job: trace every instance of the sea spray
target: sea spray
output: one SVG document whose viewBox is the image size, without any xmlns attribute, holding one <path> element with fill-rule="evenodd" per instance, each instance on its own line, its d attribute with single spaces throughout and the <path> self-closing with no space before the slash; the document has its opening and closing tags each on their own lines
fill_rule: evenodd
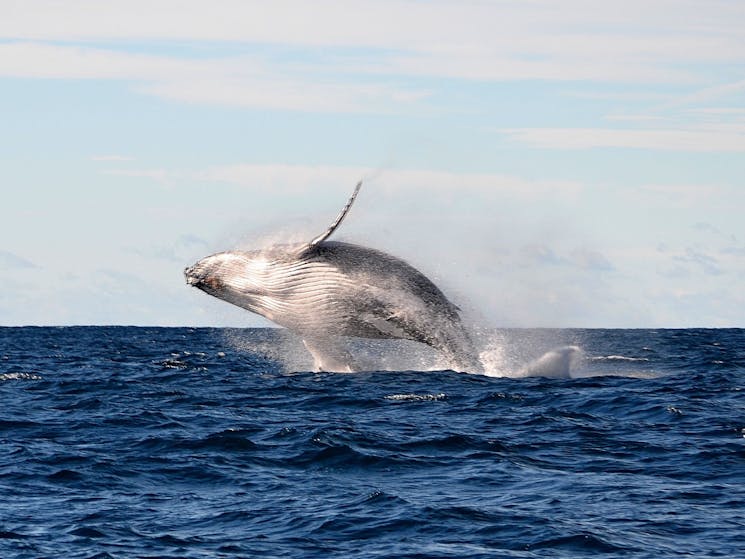
<svg viewBox="0 0 745 559">
<path fill-rule="evenodd" d="M 582 350 L 576 345 L 562 346 L 537 353 L 520 347 L 501 331 L 491 331 L 488 335 L 482 334 L 475 339 L 482 370 L 465 372 L 487 376 L 518 378 L 532 376 L 563 378 L 571 377 L 584 363 Z M 356 362 L 360 364 L 360 371 L 439 371 L 452 369 L 452 366 L 442 354 L 423 344 L 405 340 L 376 340 L 357 338 L 342 338 L 338 341 L 354 356 Z M 226 344 L 241 352 L 260 356 L 280 366 L 285 373 L 307 372 L 312 370 L 314 362 L 304 347 L 300 337 L 286 329 L 276 328 L 267 330 L 273 333 L 271 338 L 260 335 L 262 329 L 227 329 L 224 334 Z"/>
</svg>

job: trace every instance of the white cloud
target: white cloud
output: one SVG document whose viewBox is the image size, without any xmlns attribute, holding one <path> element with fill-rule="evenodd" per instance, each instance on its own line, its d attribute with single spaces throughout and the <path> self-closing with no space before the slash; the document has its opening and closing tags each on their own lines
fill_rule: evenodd
<svg viewBox="0 0 745 559">
<path fill-rule="evenodd" d="M 679 254 L 674 256 L 673 259 L 678 262 L 697 265 L 702 271 L 708 275 L 721 275 L 723 272 L 716 258 L 708 254 L 702 252 L 690 247 L 687 247 L 684 254 Z"/>
<path fill-rule="evenodd" d="M 736 257 L 740 258 L 741 257 L 745 257 L 745 246 L 728 246 L 721 250 L 722 254 Z M 741 264 L 745 264 L 741 261 Z"/>
<path fill-rule="evenodd" d="M 354 83 L 343 83 L 340 77 L 333 78 L 307 74 L 295 68 L 255 57 L 243 56 L 203 59 L 148 55 L 97 48 L 24 42 L 0 44 L 0 76 L 29 78 L 68 79 L 107 79 L 133 82 L 136 91 L 179 101 L 238 106 L 333 112 L 393 112 L 407 108 L 429 95 L 428 91 L 421 89 L 409 89 L 367 80 L 358 80 Z"/>
<path fill-rule="evenodd" d="M 248 187 L 274 190 L 278 188 L 291 191 L 299 191 L 323 185 L 329 185 L 334 184 L 351 186 L 371 172 L 368 168 L 348 166 L 268 164 L 235 164 L 231 165 L 216 166 L 197 173 L 194 177 L 199 180 L 222 182 Z"/>
<path fill-rule="evenodd" d="M 128 252 L 146 258 L 163 260 L 180 264 L 184 264 L 197 256 L 208 247 L 209 243 L 205 240 L 197 236 L 189 234 L 185 234 L 179 236 L 166 244 L 152 244 L 145 246 L 131 246 L 124 248 Z"/>
<path fill-rule="evenodd" d="M 146 170 L 130 169 L 111 169 L 102 171 L 102 174 L 106 175 L 130 177 L 141 178 L 148 178 L 166 186 L 171 186 L 174 178 L 173 174 L 165 169 L 150 169 Z"/>
<path fill-rule="evenodd" d="M 702 108 L 688 109 L 687 112 L 704 115 L 717 115 L 715 116 L 723 115 L 732 118 L 741 119 L 745 117 L 745 107 L 704 107 Z"/>
<path fill-rule="evenodd" d="M 695 104 L 710 101 L 721 98 L 739 94 L 745 90 L 745 79 L 735 82 L 707 87 L 677 98 L 668 103 L 668 106 L 678 106 Z"/>
<path fill-rule="evenodd" d="M 576 197 L 583 191 L 583 184 L 573 181 L 528 180 L 524 178 L 494 174 L 474 173 L 460 173 L 419 169 L 404 170 L 400 169 L 387 169 L 376 171 L 360 167 L 292 165 L 276 164 L 238 164 L 223 166 L 217 166 L 195 174 L 194 179 L 223 182 L 254 188 L 287 189 L 293 191 L 337 185 L 347 189 L 360 179 L 375 183 L 376 187 L 391 191 L 413 190 L 420 192 L 430 192 L 465 193 L 477 191 L 483 194 L 500 194 L 525 199 L 541 198 L 552 194 L 563 197 Z"/>
<path fill-rule="evenodd" d="M 707 222 L 698 222 L 693 224 L 693 228 L 699 231 L 706 233 L 712 234 L 718 236 L 725 236 L 719 228 Z"/>
<path fill-rule="evenodd" d="M 667 117 L 656 115 L 632 114 L 612 114 L 604 117 L 605 120 L 613 121 L 636 122 L 640 123 L 649 122 L 662 121 L 667 120 Z"/>
<path fill-rule="evenodd" d="M 556 254 L 556 252 L 550 247 L 544 244 L 531 244 L 523 247 L 521 251 L 521 255 L 528 263 L 543 266 L 549 266 L 565 264 L 568 263 L 566 259 Z"/>
<path fill-rule="evenodd" d="M 679 70 L 660 71 L 660 67 L 643 59 L 619 63 L 618 57 L 613 64 L 601 56 L 554 51 L 548 43 L 541 48 L 536 47 L 523 52 L 514 52 L 514 45 L 472 52 L 457 50 L 453 52 L 415 52 L 407 54 L 393 54 L 371 62 L 363 58 L 353 61 L 347 69 L 379 74 L 454 78 L 485 81 L 534 80 L 569 81 L 589 80 L 607 82 L 637 82 L 658 83 L 695 81 L 695 76 L 691 72 Z M 565 42 L 568 37 L 553 37 L 557 43 Z M 595 38 L 586 38 L 587 43 L 595 43 Z"/>
<path fill-rule="evenodd" d="M 330 53 L 316 63 L 329 70 L 345 74 L 368 72 L 407 76 L 418 75 L 490 80 L 535 79 L 670 82 L 710 80 L 707 69 L 696 65 L 745 63 L 745 11 L 741 4 L 723 0 L 706 2 L 662 0 L 653 3 L 631 0 L 620 6 L 582 0 L 557 3 L 550 0 L 515 2 L 376 0 L 320 0 L 312 3 L 288 0 L 269 2 L 229 0 L 210 2 L 164 0 L 149 2 L 139 0 L 99 2 L 80 0 L 61 3 L 49 0 L 5 5 L 0 26 L 0 38 L 39 41 L 97 42 L 190 41 L 228 45 L 281 45 Z M 158 67 L 159 61 L 140 61 L 151 68 Z M 97 69 L 105 77 L 106 67 Z"/>
<path fill-rule="evenodd" d="M 573 264 L 584 270 L 597 271 L 613 271 L 615 266 L 602 254 L 595 250 L 588 249 L 583 247 L 574 250 L 571 254 L 571 260 Z"/>
<path fill-rule="evenodd" d="M 649 202 L 651 197 L 664 206 L 682 207 L 701 207 L 705 205 L 711 208 L 711 200 L 725 200 L 729 197 L 725 194 L 728 189 L 722 186 L 711 184 L 648 184 L 639 187 L 636 193 L 641 194 L 646 197 L 642 205 L 646 206 Z M 631 192 L 633 197 L 635 192 Z"/>
<path fill-rule="evenodd" d="M 90 160 L 94 161 L 103 162 L 113 162 L 111 161 L 119 162 L 132 161 L 135 159 L 132 157 L 120 155 L 98 155 L 96 156 L 91 156 Z"/>
<path fill-rule="evenodd" d="M 0 43 L 0 75 L 8 77 L 37 78 L 92 79 L 149 80 L 180 76 L 201 76 L 218 73 L 218 69 L 209 62 L 182 60 L 161 56 L 129 53 L 112 50 L 75 46 L 66 46 L 28 42 Z"/>
<path fill-rule="evenodd" d="M 122 80 L 137 92 L 180 102 L 338 113 L 410 113 L 423 110 L 436 91 L 432 86 L 410 85 L 418 77 L 484 81 L 534 80 L 642 83 L 646 91 L 618 93 L 652 98 L 660 94 L 648 88 L 655 83 L 711 83 L 711 65 L 745 64 L 745 10 L 726 2 L 706 3 L 661 1 L 650 4 L 633 0 L 620 7 L 582 1 L 494 2 L 326 0 L 310 3 L 282 0 L 273 3 L 229 0 L 207 4 L 191 0 L 143 2 L 73 0 L 65 3 L 39 0 L 5 7 L 0 23 L 0 50 L 0 77 Z M 696 143 L 730 146 L 738 137 L 709 136 L 667 140 L 661 138 L 668 130 L 649 130 L 643 138 L 609 138 L 607 132 L 595 132 L 601 145 Z M 668 107 L 740 92 L 744 82 L 736 82 L 666 98 Z M 547 129 L 519 133 L 531 143 L 552 143 Z M 149 54 L 155 41 L 156 52 L 177 54 Z"/>
<path fill-rule="evenodd" d="M 138 87 L 138 91 L 177 101 L 247 107 L 345 113 L 358 112 L 389 113 L 404 109 L 400 108 L 426 97 L 428 93 L 424 91 L 406 91 L 378 84 L 360 84 L 346 85 L 330 83 L 319 83 L 309 80 L 254 76 L 250 78 L 232 78 L 222 77 L 217 80 L 207 80 L 196 82 L 189 80 L 169 80 Z"/>
<path fill-rule="evenodd" d="M 538 148 L 577 150 L 595 148 L 626 148 L 697 152 L 745 152 L 745 132 L 737 128 L 732 131 L 716 128 L 712 130 L 702 129 L 659 129 L 649 130 L 597 128 L 522 128 L 501 130 L 512 140 Z"/>
<path fill-rule="evenodd" d="M 2 250 L 0 250 L 0 268 L 5 270 L 12 269 L 30 269 L 37 268 L 37 265 L 25 258 L 14 253 Z"/>
</svg>

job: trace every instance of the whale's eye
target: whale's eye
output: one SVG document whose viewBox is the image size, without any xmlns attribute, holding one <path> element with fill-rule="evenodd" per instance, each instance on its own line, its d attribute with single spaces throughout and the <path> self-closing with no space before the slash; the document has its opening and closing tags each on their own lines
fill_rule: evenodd
<svg viewBox="0 0 745 559">
<path fill-rule="evenodd" d="M 219 279 L 213 276 L 206 278 L 203 280 L 203 284 L 210 288 L 210 289 L 217 290 L 221 288 L 221 283 Z"/>
</svg>

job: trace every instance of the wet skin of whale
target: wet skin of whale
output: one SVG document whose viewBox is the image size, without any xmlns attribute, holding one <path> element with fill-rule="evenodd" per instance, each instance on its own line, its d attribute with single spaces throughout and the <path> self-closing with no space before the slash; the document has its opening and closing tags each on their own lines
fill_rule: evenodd
<svg viewBox="0 0 745 559">
<path fill-rule="evenodd" d="M 348 372 L 358 370 L 359 366 L 341 343 L 344 337 L 403 339 L 424 343 L 442 352 L 453 369 L 474 372 L 482 369 L 459 315 L 459 310 L 427 277 L 403 260 L 377 250 L 349 243 L 327 241 L 349 211 L 360 188 L 360 182 L 344 209 L 328 229 L 310 242 L 298 245 L 277 245 L 257 251 L 228 251 L 208 256 L 184 271 L 187 283 L 211 295 L 263 316 L 299 335 L 314 358 L 316 370 Z"/>
</svg>

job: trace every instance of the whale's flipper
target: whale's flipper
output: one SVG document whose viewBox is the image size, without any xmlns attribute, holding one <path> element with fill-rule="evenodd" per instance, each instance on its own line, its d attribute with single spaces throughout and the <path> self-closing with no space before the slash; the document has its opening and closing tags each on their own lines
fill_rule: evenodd
<svg viewBox="0 0 745 559">
<path fill-rule="evenodd" d="M 425 344 L 443 353 L 446 358 L 449 368 L 461 372 L 479 373 L 483 371 L 483 366 L 469 334 L 459 316 L 457 307 L 445 299 L 440 300 L 438 296 L 439 292 L 436 287 L 428 282 L 416 285 L 419 290 L 417 297 L 405 289 L 396 288 L 395 282 L 392 277 L 387 285 L 363 284 L 358 286 L 357 303 L 357 313 L 350 318 L 350 327 L 357 332 L 372 338 L 405 339 Z"/>
<path fill-rule="evenodd" d="M 362 185 L 362 181 L 359 181 L 356 185 L 354 190 L 351 196 L 342 210 L 333 223 L 331 224 L 327 230 L 313 239 L 300 250 L 300 254 L 306 253 L 314 249 L 331 235 L 339 226 L 348 213 L 356 198 Z"/>
<path fill-rule="evenodd" d="M 314 368 L 315 372 L 340 372 L 349 373 L 358 370 L 350 353 L 343 347 L 339 339 L 313 338 L 304 337 L 303 341 L 304 345 L 312 355 L 314 359 Z"/>
</svg>

